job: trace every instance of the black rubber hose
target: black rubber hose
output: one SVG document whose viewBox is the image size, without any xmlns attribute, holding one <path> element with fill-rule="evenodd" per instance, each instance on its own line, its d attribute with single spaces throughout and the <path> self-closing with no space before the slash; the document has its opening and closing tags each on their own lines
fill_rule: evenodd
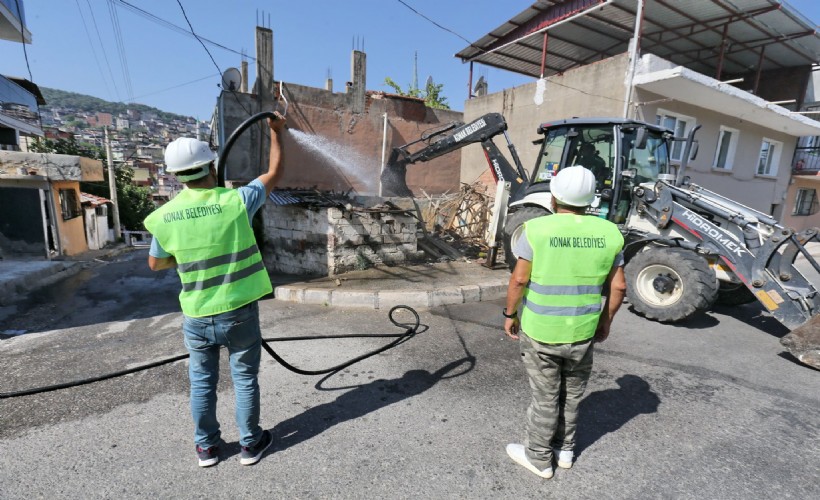
<svg viewBox="0 0 820 500">
<path fill-rule="evenodd" d="M 240 124 L 229 137 L 218 157 L 217 180 L 217 184 L 220 188 L 225 186 L 225 181 L 226 159 L 233 145 L 240 135 L 255 122 L 265 118 L 269 118 L 278 119 L 277 115 L 273 112 L 269 111 L 264 111 L 251 116 Z"/>
<path fill-rule="evenodd" d="M 397 305 L 388 312 L 389 319 L 394 325 L 407 328 L 405 332 L 400 334 L 352 334 L 293 337 L 263 338 L 262 346 L 274 359 L 287 369 L 301 375 L 318 375 L 330 373 L 340 370 L 365 359 L 395 347 L 418 333 L 420 322 L 419 314 L 409 306 Z M 278 342 L 308 340 L 322 340 L 344 338 L 363 338 L 361 337 L 384 338 L 394 338 L 397 339 L 380 348 L 333 367 L 321 370 L 303 370 L 288 363 L 268 346 L 267 342 Z M 85 379 L 29 389 L 5 393 L 0 393 L 0 399 L 6 399 L 54 391 L 98 382 L 146 370 L 188 358 L 190 354 L 183 354 L 160 360 L 128 369 Z M 410 311 L 414 317 L 414 323 L 410 324 L 397 322 L 393 317 L 394 311 L 404 309 Z"/>
<path fill-rule="evenodd" d="M 263 343 L 262 346 L 268 354 L 288 370 L 301 375 L 322 375 L 338 371 L 365 359 L 388 350 L 404 342 L 417 333 L 420 324 L 420 320 L 417 312 L 408 306 L 398 305 L 392 308 L 389 313 L 389 319 L 394 325 L 408 328 L 403 334 L 391 335 L 397 337 L 395 340 L 380 348 L 352 359 L 336 366 L 320 370 L 307 370 L 296 367 L 288 363 L 271 348 L 267 343 Z M 405 309 L 409 311 L 413 314 L 415 321 L 412 327 L 394 320 L 393 313 L 398 309 Z M 309 340 L 327 338 L 322 336 L 316 336 L 312 338 L 298 337 L 271 339 L 280 341 L 293 340 Z M 373 336 L 371 335 L 355 334 L 351 336 Z M 338 336 L 335 338 L 344 337 L 351 337 L 349 336 Z"/>
</svg>

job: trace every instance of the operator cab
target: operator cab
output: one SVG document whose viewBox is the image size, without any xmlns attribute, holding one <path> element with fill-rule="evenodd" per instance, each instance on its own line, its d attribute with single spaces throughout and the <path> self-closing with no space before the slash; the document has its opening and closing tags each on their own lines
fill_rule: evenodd
<svg viewBox="0 0 820 500">
<path fill-rule="evenodd" d="M 595 119 L 572 119 L 543 125 L 538 129 L 544 136 L 536 165 L 527 194 L 549 191 L 549 182 L 562 165 L 569 166 L 581 165 L 592 171 L 596 178 L 596 199 L 586 213 L 608 219 L 617 224 L 624 224 L 631 204 L 632 192 L 639 184 L 653 183 L 671 172 L 669 163 L 668 144 L 672 132 L 661 127 L 631 120 L 618 121 Z"/>
</svg>

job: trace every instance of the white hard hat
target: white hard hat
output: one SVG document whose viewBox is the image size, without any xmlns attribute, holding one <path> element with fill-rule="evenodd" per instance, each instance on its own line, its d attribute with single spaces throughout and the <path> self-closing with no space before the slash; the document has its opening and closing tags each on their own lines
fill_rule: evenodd
<svg viewBox="0 0 820 500">
<path fill-rule="evenodd" d="M 588 206 L 594 201 L 595 196 L 596 181 L 593 172 L 582 166 L 573 166 L 560 169 L 556 176 L 551 180 L 550 187 L 551 193 L 560 204 L 577 207 L 583 207 Z"/>
<path fill-rule="evenodd" d="M 201 178 L 208 174 L 210 163 L 216 160 L 215 154 L 210 148 L 208 143 L 191 138 L 182 137 L 173 141 L 166 147 L 165 154 L 166 172 L 175 174 L 200 167 L 200 171 L 187 175 L 177 175 L 178 179 L 182 182 L 187 182 Z"/>
</svg>

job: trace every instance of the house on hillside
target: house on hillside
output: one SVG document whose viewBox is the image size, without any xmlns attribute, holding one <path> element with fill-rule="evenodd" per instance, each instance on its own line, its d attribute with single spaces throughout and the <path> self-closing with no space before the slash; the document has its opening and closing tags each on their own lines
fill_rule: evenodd
<svg viewBox="0 0 820 500">
<path fill-rule="evenodd" d="M 793 111 L 803 108 L 813 67 L 820 59 L 820 38 L 811 22 L 794 9 L 776 0 L 746 0 L 702 2 L 693 0 L 581 0 L 569 2 L 537 2 L 457 54 L 464 62 L 485 64 L 534 77 L 533 83 L 472 99 L 465 104 L 465 121 L 489 112 L 501 112 L 510 124 L 509 133 L 514 143 L 524 145 L 534 139 L 538 124 L 567 117 L 608 116 L 634 118 L 670 127 L 678 136 L 685 136 L 698 125 L 699 154 L 686 171 L 692 181 L 779 219 L 788 219 L 796 202 L 789 194 L 793 157 L 799 137 L 820 135 L 820 122 Z M 480 149 L 464 148 L 462 155 L 462 182 L 471 182 L 486 172 Z M 518 148 L 525 168 L 534 164 L 537 148 Z M 680 164 L 682 148 L 673 148 L 672 162 Z"/>
<path fill-rule="evenodd" d="M 78 254 L 89 250 L 81 200 L 79 181 L 104 181 L 102 161 L 69 155 L 29 153 L 6 151 L 0 151 L 0 257 L 43 257 L 49 259 Z"/>
<path fill-rule="evenodd" d="M 113 229 L 109 229 L 109 219 L 108 215 L 112 204 L 111 200 L 101 197 L 86 193 L 80 193 L 81 205 L 84 212 L 84 222 L 88 247 L 91 250 L 96 250 L 104 248 L 108 243 L 114 241 Z"/>
</svg>

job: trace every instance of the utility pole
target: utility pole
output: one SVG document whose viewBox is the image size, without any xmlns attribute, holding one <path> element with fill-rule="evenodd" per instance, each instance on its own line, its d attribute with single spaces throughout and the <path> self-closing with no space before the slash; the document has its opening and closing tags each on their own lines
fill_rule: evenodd
<svg viewBox="0 0 820 500">
<path fill-rule="evenodd" d="M 117 196 L 114 166 L 112 156 L 109 129 L 106 125 L 104 128 L 106 152 L 109 181 L 109 186 L 111 199 L 113 206 L 113 216 L 114 234 L 115 240 L 119 240 L 121 237 L 121 231 Z"/>
</svg>

